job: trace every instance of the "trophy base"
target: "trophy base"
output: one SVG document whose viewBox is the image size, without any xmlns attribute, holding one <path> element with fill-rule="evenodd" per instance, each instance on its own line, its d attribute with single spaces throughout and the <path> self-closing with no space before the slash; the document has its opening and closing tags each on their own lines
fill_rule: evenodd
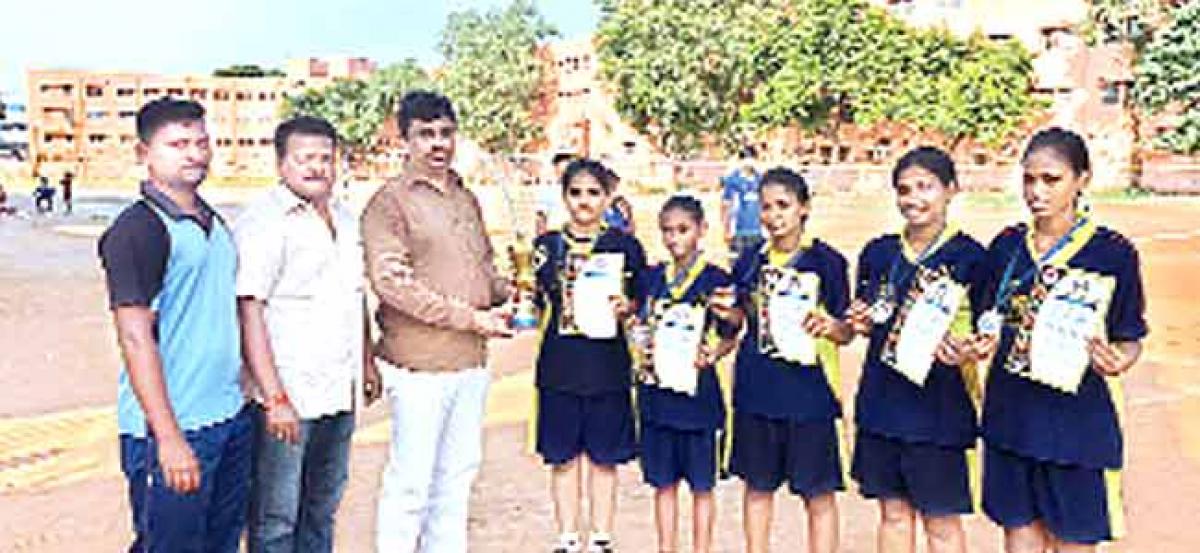
<svg viewBox="0 0 1200 553">
<path fill-rule="evenodd" d="M 511 319 L 511 326 L 513 330 L 520 331 L 524 331 L 535 330 L 538 326 L 538 322 L 537 317 L 517 315 Z"/>
</svg>

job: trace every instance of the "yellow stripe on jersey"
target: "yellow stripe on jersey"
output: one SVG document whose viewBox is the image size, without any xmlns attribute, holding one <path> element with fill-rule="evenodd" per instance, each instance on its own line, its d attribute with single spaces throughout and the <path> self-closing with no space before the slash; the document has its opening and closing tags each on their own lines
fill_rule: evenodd
<svg viewBox="0 0 1200 553">
<path fill-rule="evenodd" d="M 982 507 L 982 489 L 983 469 L 981 461 L 979 439 L 974 446 L 965 450 L 966 461 L 968 473 L 968 482 L 970 498 L 973 511 L 979 513 L 983 512 Z"/>
<path fill-rule="evenodd" d="M 1118 539 L 1124 536 L 1126 529 L 1123 501 L 1123 481 L 1121 469 L 1107 469 L 1104 474 L 1107 507 L 1109 515 L 1110 531 L 1113 539 Z M 1125 403 L 1123 382 L 1120 376 L 1103 378 L 1108 387 L 1116 415 L 1118 427 L 1122 427 L 1122 422 L 1125 417 Z"/>
<path fill-rule="evenodd" d="M 535 390 L 531 397 L 531 406 L 530 415 L 527 421 L 526 444 L 526 450 L 528 454 L 532 455 L 536 453 L 536 438 L 538 426 L 538 420 L 540 405 L 535 382 Z M 539 353 L 551 321 L 551 314 L 552 308 L 548 305 L 542 311 L 538 326 L 539 337 L 537 347 Z"/>
</svg>

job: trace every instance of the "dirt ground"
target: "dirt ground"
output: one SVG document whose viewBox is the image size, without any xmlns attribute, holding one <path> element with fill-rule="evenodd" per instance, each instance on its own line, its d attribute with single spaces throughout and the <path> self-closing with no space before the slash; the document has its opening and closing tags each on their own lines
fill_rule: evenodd
<svg viewBox="0 0 1200 553">
<path fill-rule="evenodd" d="M 0 219 L 0 551 L 45 552 L 116 551 L 128 543 L 129 527 L 125 487 L 117 466 L 113 402 L 118 362 L 92 236 L 102 219 L 86 211 L 71 218 Z M 1194 507 L 1200 504 L 1200 305 L 1195 295 L 1200 266 L 1200 199 L 1144 198 L 1097 200 L 1097 217 L 1133 238 L 1140 251 L 1146 285 L 1151 333 L 1143 360 L 1126 379 L 1127 405 L 1124 421 L 1127 457 L 1124 491 L 1129 537 L 1108 547 L 1108 551 L 1157 553 L 1192 552 L 1200 538 Z M 545 470 L 525 449 L 534 337 L 524 336 L 493 344 L 491 364 L 497 375 L 490 400 L 484 465 L 473 497 L 470 527 L 473 552 L 545 552 L 553 534 Z M 371 551 L 379 477 L 387 452 L 386 410 L 376 405 L 364 414 L 353 453 L 351 481 L 339 515 L 337 551 Z M 811 226 L 852 260 L 868 238 L 899 223 L 886 197 L 817 197 Z M 654 551 L 652 490 L 641 484 L 636 464 L 622 468 L 617 533 L 622 551 Z M 873 552 L 878 510 L 851 490 L 840 495 L 843 552 Z M 1020 209 L 1012 200 L 962 198 L 955 210 L 965 228 L 986 243 L 1003 222 L 1021 219 Z M 741 551 L 740 483 L 728 480 L 718 487 L 717 551 Z M 777 551 L 800 551 L 803 544 L 802 506 L 792 497 L 779 496 L 773 535 Z M 999 551 L 1000 531 L 979 514 L 966 519 L 972 551 Z M 652 215 L 660 198 L 637 198 L 639 235 L 652 252 L 662 253 Z M 853 397 L 862 347 L 861 341 L 843 350 L 843 398 Z"/>
</svg>

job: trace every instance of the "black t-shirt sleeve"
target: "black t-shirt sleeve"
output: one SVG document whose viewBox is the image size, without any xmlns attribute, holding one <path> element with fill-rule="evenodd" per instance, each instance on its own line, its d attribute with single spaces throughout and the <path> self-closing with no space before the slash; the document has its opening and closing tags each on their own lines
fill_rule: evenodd
<svg viewBox="0 0 1200 553">
<path fill-rule="evenodd" d="M 149 307 L 162 288 L 170 249 L 169 237 L 164 224 L 143 202 L 138 202 L 125 210 L 101 237 L 98 244 L 98 249 L 105 274 L 110 308 L 126 306 L 142 306 Z"/>
</svg>

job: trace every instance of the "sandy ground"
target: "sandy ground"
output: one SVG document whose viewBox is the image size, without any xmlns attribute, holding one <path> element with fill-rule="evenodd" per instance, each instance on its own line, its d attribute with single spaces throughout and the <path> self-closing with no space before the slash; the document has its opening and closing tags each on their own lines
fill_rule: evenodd
<svg viewBox="0 0 1200 553">
<path fill-rule="evenodd" d="M 92 236 L 108 207 L 89 210 L 86 205 L 71 218 L 0 219 L 0 449 L 0 551 L 74 552 L 120 550 L 130 537 L 124 483 L 117 468 L 113 400 L 118 363 Z M 1125 484 L 1129 537 L 1109 547 L 1109 551 L 1166 553 L 1195 551 L 1200 535 L 1194 509 L 1200 499 L 1200 390 L 1200 322 L 1193 278 L 1200 273 L 1200 200 L 1149 198 L 1096 202 L 1097 216 L 1135 239 L 1142 256 L 1152 333 L 1144 360 L 1126 380 L 1128 403 L 1124 421 L 1128 463 Z M 545 551 L 553 533 L 545 472 L 536 458 L 525 453 L 525 425 L 532 382 L 529 373 L 535 341 L 527 336 L 493 344 L 492 366 L 497 375 L 490 400 L 485 463 L 474 494 L 470 527 L 473 552 Z M 365 413 L 353 453 L 351 482 L 339 516 L 337 551 L 370 551 L 379 476 L 386 457 L 386 410 L 376 405 Z M 852 259 L 866 239 L 899 222 L 886 198 L 817 198 L 812 226 Z M 617 532 L 622 551 L 654 551 L 652 491 L 642 484 L 635 464 L 622 469 Z M 877 510 L 852 491 L 840 495 L 844 552 L 873 551 Z M 1003 223 L 1021 217 L 1014 202 L 992 199 L 964 200 L 956 208 L 965 228 L 986 241 Z M 741 551 L 740 483 L 732 480 L 719 485 L 718 551 Z M 794 498 L 779 496 L 773 535 L 778 551 L 799 551 L 803 543 L 802 508 Z M 999 530 L 978 514 L 966 520 L 972 551 L 999 551 Z M 661 252 L 651 216 L 662 198 L 639 198 L 639 234 L 652 252 Z M 862 342 L 843 350 L 843 398 L 854 393 Z"/>
</svg>

